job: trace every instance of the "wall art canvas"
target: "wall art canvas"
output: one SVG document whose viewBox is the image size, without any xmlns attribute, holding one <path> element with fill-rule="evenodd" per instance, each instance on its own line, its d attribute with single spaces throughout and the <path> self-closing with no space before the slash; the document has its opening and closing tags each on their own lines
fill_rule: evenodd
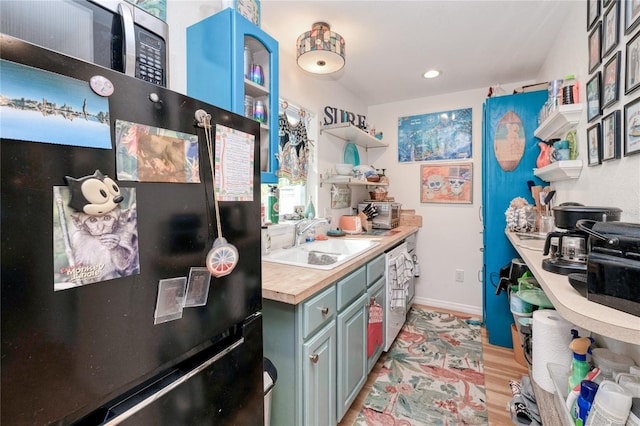
<svg viewBox="0 0 640 426">
<path fill-rule="evenodd" d="M 626 156 L 636 154 L 640 154 L 640 97 L 624 105 L 624 155 Z"/>
<path fill-rule="evenodd" d="M 198 136 L 121 120 L 117 120 L 115 125 L 117 179 L 127 181 L 189 183 L 200 183 L 199 169 Z"/>
<path fill-rule="evenodd" d="M 58 291 L 140 273 L 138 246 L 136 195 L 136 188 L 119 188 L 124 199 L 115 209 L 104 215 L 89 215 L 69 208 L 70 191 L 68 186 L 54 186 L 53 191 L 53 244 L 54 252 L 53 261 L 54 291 Z"/>
<path fill-rule="evenodd" d="M 466 162 L 426 164 L 421 166 L 421 203 L 439 203 L 468 204 L 472 204 L 473 184 L 473 163 Z"/>
<path fill-rule="evenodd" d="M 55 144 L 106 149 L 112 149 L 109 116 L 108 99 L 100 96 L 93 92 L 88 82 L 79 80 L 5 60 L 0 60 L 0 138 Z"/>
<path fill-rule="evenodd" d="M 398 162 L 405 162 L 439 160 L 455 160 L 468 159 L 472 157 L 472 108 L 403 117 L 398 118 Z"/>
<path fill-rule="evenodd" d="M 525 148 L 525 137 L 524 126 L 521 119 L 515 112 L 510 110 L 503 115 L 496 126 L 494 140 L 494 153 L 501 168 L 505 171 L 509 172 L 515 170 L 523 156 Z"/>
</svg>

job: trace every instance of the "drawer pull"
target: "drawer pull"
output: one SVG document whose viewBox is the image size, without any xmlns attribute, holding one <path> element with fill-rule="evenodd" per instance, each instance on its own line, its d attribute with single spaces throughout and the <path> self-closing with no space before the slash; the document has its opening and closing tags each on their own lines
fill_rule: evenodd
<svg viewBox="0 0 640 426">
<path fill-rule="evenodd" d="M 319 358 L 319 355 L 317 354 L 312 354 L 314 355 L 310 355 L 309 358 L 314 364 L 318 362 Z"/>
<path fill-rule="evenodd" d="M 321 311 L 323 315 L 327 315 L 329 311 L 329 308 L 328 307 L 325 307 L 321 308 Z"/>
</svg>

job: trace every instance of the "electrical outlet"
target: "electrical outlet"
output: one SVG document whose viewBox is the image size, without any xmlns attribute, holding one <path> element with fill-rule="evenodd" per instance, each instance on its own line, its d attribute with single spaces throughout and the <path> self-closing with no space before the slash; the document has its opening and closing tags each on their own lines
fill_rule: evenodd
<svg viewBox="0 0 640 426">
<path fill-rule="evenodd" d="M 460 269 L 456 269 L 455 274 L 455 281 L 461 283 L 465 282 L 464 281 L 464 270 Z"/>
</svg>

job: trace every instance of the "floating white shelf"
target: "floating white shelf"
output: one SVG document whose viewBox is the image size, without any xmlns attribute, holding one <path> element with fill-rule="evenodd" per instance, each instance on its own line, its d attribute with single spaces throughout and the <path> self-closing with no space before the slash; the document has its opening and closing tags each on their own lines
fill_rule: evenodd
<svg viewBox="0 0 640 426">
<path fill-rule="evenodd" d="M 321 128 L 321 133 L 325 131 L 343 140 L 348 141 L 365 148 L 385 148 L 389 146 L 383 141 L 372 136 L 350 123 L 338 123 L 340 124 L 326 125 Z"/>
<path fill-rule="evenodd" d="M 381 186 L 385 187 L 390 184 L 387 182 L 371 182 L 364 180 L 359 179 L 351 178 L 347 176 L 341 176 L 339 177 L 330 177 L 320 180 L 320 184 L 335 184 L 357 186 Z"/>
<path fill-rule="evenodd" d="M 538 127 L 534 132 L 535 136 L 544 141 L 556 138 L 562 138 L 569 131 L 575 128 L 580 120 L 582 113 L 582 104 L 569 104 L 567 105 L 559 105 L 558 109 L 550 114 Z"/>
<path fill-rule="evenodd" d="M 538 168 L 534 169 L 534 175 L 547 182 L 559 181 L 561 180 L 576 179 L 580 176 L 583 165 L 582 160 L 565 160 L 561 161 L 557 161 L 549 165 L 542 168 Z"/>
</svg>

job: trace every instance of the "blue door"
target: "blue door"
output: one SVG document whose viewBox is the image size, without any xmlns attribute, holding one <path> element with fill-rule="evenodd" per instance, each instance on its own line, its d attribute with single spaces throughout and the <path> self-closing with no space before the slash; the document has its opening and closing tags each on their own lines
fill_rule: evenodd
<svg viewBox="0 0 640 426">
<path fill-rule="evenodd" d="M 483 314 L 490 344 L 512 348 L 511 329 L 513 319 L 509 306 L 508 295 L 504 292 L 496 295 L 500 268 L 519 256 L 505 235 L 506 222 L 505 212 L 513 198 L 522 197 L 533 203 L 527 184 L 527 180 L 533 180 L 538 185 L 542 185 L 542 181 L 532 175 L 539 152 L 538 139 L 533 135 L 537 125 L 537 116 L 547 97 L 546 90 L 486 99 L 483 109 L 483 153 L 482 186 L 483 250 Z M 517 131 L 524 140 L 524 150 L 519 160 L 503 155 L 500 164 L 497 158 L 496 150 L 505 146 L 493 143 L 497 139 L 504 143 L 507 127 Z"/>
</svg>

